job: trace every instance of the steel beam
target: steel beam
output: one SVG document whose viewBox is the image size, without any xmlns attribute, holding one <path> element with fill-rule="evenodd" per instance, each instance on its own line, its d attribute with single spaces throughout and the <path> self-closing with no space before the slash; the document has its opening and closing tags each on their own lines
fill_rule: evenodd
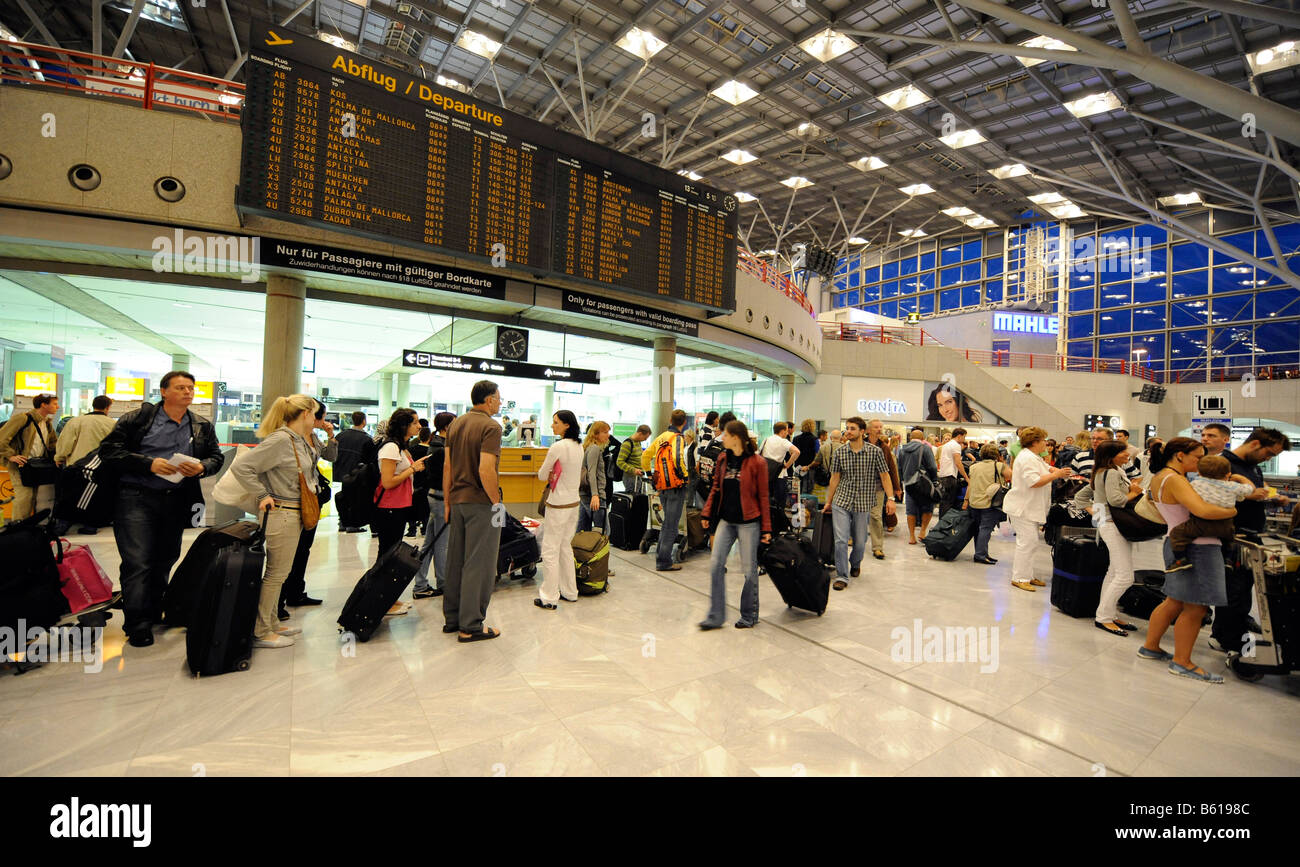
<svg viewBox="0 0 1300 867">
<path fill-rule="evenodd" d="M 132 9 L 125 23 L 113 50 L 111 56 L 115 58 L 120 58 L 127 47 L 137 25 L 144 6 L 145 0 L 134 0 Z M 25 5 L 24 0 L 19 1 Z"/>
</svg>

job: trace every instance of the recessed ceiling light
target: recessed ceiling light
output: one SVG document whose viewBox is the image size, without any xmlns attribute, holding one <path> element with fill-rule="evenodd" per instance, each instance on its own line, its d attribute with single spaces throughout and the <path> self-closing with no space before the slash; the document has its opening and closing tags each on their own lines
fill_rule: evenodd
<svg viewBox="0 0 1300 867">
<path fill-rule="evenodd" d="M 1268 48 L 1246 55 L 1247 61 L 1255 75 L 1300 64 L 1300 52 L 1295 41 L 1288 40 L 1280 43 L 1272 48 Z"/>
<path fill-rule="evenodd" d="M 746 192 L 739 191 L 734 194 L 737 200 L 742 203 L 746 203 L 756 201 L 758 198 Z"/>
<path fill-rule="evenodd" d="M 829 28 L 797 43 L 799 47 L 808 54 L 824 62 L 832 60 L 854 49 L 857 45 L 856 41 L 848 36 Z"/>
<path fill-rule="evenodd" d="M 1008 164 L 995 169 L 988 170 L 990 174 L 999 179 L 1006 179 L 1026 175 L 1030 173 L 1028 168 L 1022 164 Z"/>
<path fill-rule="evenodd" d="M 1064 107 L 1072 114 L 1081 118 L 1115 110 L 1120 107 L 1120 101 L 1117 95 L 1110 91 L 1106 91 L 1101 93 L 1089 95 L 1081 98 L 1063 103 Z"/>
<path fill-rule="evenodd" d="M 1240 274 L 1248 273 L 1252 270 L 1249 267 L 1239 266 L 1228 268 L 1229 273 Z"/>
<path fill-rule="evenodd" d="M 1087 215 L 1076 203 L 1068 201 L 1054 205 L 1046 206 L 1046 210 L 1054 217 L 1058 219 L 1071 219 L 1080 218 Z"/>
<path fill-rule="evenodd" d="M 733 105 L 738 105 L 747 101 L 758 95 L 758 92 L 742 82 L 733 79 L 727 81 L 710 91 L 711 95 Z"/>
<path fill-rule="evenodd" d="M 468 93 L 470 88 L 465 84 L 453 78 L 438 74 L 435 79 L 437 84 L 444 87 Z"/>
<path fill-rule="evenodd" d="M 793 189 L 802 189 L 813 185 L 815 183 L 803 176 L 792 176 L 781 181 L 782 184 Z"/>
<path fill-rule="evenodd" d="M 472 30 L 466 29 L 457 40 L 456 44 L 465 50 L 489 60 L 493 60 L 503 45 L 485 35 Z"/>
<path fill-rule="evenodd" d="M 1026 47 L 1065 51 L 1076 51 L 1077 49 L 1059 40 L 1045 36 L 1038 36 L 1018 44 Z M 1030 67 L 1046 62 L 1042 59 L 1017 56 L 1016 58 L 1023 66 Z"/>
<path fill-rule="evenodd" d="M 952 207 L 941 210 L 941 213 L 951 217 L 957 218 L 969 216 L 975 213 L 972 209 L 965 207 Z"/>
<path fill-rule="evenodd" d="M 1158 198 L 1158 203 L 1165 206 L 1176 205 L 1185 205 L 1198 204 L 1203 201 L 1198 192 L 1192 191 L 1193 192 L 1181 193 Z"/>
<path fill-rule="evenodd" d="M 977 229 L 985 229 L 994 227 L 997 223 L 980 215 L 976 215 L 971 218 L 963 221 L 969 227 Z"/>
<path fill-rule="evenodd" d="M 173 306 L 179 308 L 188 309 L 192 309 L 192 305 L 186 303 L 178 302 L 173 302 Z"/>
<path fill-rule="evenodd" d="M 876 96 L 878 100 L 896 111 L 900 111 L 929 101 L 931 98 L 918 88 L 910 84 Z"/>
<path fill-rule="evenodd" d="M 1047 192 L 1034 195 L 1028 197 L 1030 201 L 1036 204 L 1045 205 L 1058 203 L 1067 201 L 1067 199 L 1058 192 Z"/>
<path fill-rule="evenodd" d="M 814 137 L 821 134 L 822 130 L 817 124 L 805 121 L 800 123 L 792 129 L 788 130 L 791 134 L 801 137 Z"/>
<path fill-rule="evenodd" d="M 928 235 L 922 229 L 916 228 L 918 229 L 909 229 L 901 230 L 899 234 L 905 237 L 911 238 L 914 237 L 925 237 Z"/>
<path fill-rule="evenodd" d="M 321 31 L 316 34 L 318 39 L 341 49 L 353 52 L 355 52 L 357 47 L 356 44 L 339 36 Z"/>
<path fill-rule="evenodd" d="M 880 169 L 885 167 L 889 164 L 875 156 L 865 156 L 848 163 L 853 167 L 861 171 L 871 171 Z"/>
<path fill-rule="evenodd" d="M 684 176 L 693 181 L 701 180 L 703 176 L 692 170 L 678 170 L 677 175 Z"/>
<path fill-rule="evenodd" d="M 858 236 L 853 236 L 848 239 L 848 243 L 852 245 L 856 245 L 860 246 L 870 244 L 869 240 Z"/>
<path fill-rule="evenodd" d="M 959 149 L 973 145 L 982 142 L 986 140 L 984 136 L 976 130 L 972 129 L 960 130 L 948 135 L 940 136 L 940 141 L 951 148 L 955 149 Z"/>
<path fill-rule="evenodd" d="M 923 183 L 918 183 L 898 188 L 904 195 L 912 196 L 923 195 L 933 193 L 934 189 L 927 184 Z"/>
<path fill-rule="evenodd" d="M 648 30 L 644 30 L 638 27 L 632 27 L 622 38 L 615 43 L 619 47 L 643 60 L 649 60 L 668 44 Z"/>
<path fill-rule="evenodd" d="M 738 165 L 744 165 L 757 159 L 757 157 L 749 151 L 741 149 L 734 149 L 722 155 L 722 158 Z"/>
</svg>

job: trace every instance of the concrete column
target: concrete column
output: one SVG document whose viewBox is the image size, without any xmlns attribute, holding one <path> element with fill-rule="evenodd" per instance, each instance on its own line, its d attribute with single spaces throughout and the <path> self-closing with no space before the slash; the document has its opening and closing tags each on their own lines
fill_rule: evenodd
<svg viewBox="0 0 1300 867">
<path fill-rule="evenodd" d="M 538 443 L 543 433 L 550 435 L 551 416 L 561 407 L 555 407 L 555 391 L 553 382 L 544 385 L 542 401 L 542 410 L 538 420 Z"/>
<path fill-rule="evenodd" d="M 192 362 L 192 356 L 187 353 L 173 353 L 171 357 L 171 369 L 176 370 L 188 370 Z"/>
<path fill-rule="evenodd" d="M 393 400 L 393 389 L 395 374 L 386 372 L 380 372 L 378 382 L 378 411 L 381 422 L 385 422 L 395 408 Z"/>
<path fill-rule="evenodd" d="M 410 397 L 411 373 L 394 373 L 396 380 L 396 407 L 405 407 L 409 406 Z"/>
<path fill-rule="evenodd" d="M 99 385 L 101 389 L 97 394 L 104 394 L 107 390 L 107 378 L 118 376 L 117 367 L 116 363 L 110 363 L 106 362 L 101 364 L 100 379 Z"/>
<path fill-rule="evenodd" d="M 779 381 L 779 396 L 780 416 L 779 420 L 785 421 L 794 420 L 797 425 L 800 421 L 795 418 L 795 389 L 796 377 L 792 374 L 781 374 Z"/>
<path fill-rule="evenodd" d="M 305 282 L 301 277 L 273 274 L 268 276 L 264 332 L 262 387 L 262 410 L 265 414 L 277 397 L 299 393 L 301 389 L 302 350 L 305 322 Z"/>
<path fill-rule="evenodd" d="M 673 337 L 655 337 L 654 344 L 651 393 L 653 431 L 656 435 L 666 429 L 670 422 L 670 417 L 674 407 L 674 389 L 677 340 Z"/>
</svg>

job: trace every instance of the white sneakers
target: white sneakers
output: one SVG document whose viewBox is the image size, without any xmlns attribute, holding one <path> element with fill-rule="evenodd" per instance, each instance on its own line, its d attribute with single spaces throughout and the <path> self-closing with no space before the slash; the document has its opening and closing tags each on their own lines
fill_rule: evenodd
<svg viewBox="0 0 1300 867">
<path fill-rule="evenodd" d="M 299 627 L 287 625 L 280 625 L 275 631 L 277 635 L 286 636 L 292 636 L 301 634 L 303 630 Z"/>
<path fill-rule="evenodd" d="M 295 643 L 293 639 L 289 637 L 281 631 L 279 631 L 266 638 L 255 638 L 253 644 L 254 648 L 281 648 L 293 646 Z"/>
</svg>

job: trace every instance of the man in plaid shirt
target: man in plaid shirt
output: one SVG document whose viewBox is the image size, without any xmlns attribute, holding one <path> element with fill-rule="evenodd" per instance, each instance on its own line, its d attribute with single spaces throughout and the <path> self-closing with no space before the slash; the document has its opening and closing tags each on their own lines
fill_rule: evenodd
<svg viewBox="0 0 1300 867">
<path fill-rule="evenodd" d="M 835 538 L 835 560 L 837 575 L 833 588 L 842 591 L 848 584 L 851 577 L 858 577 L 867 541 L 870 514 L 884 507 L 891 514 L 894 510 L 894 490 L 883 452 L 880 448 L 865 440 L 867 425 L 859 416 L 847 419 L 845 443 L 832 454 L 830 469 L 832 476 L 823 513 L 831 512 Z M 853 551 L 851 559 L 847 550 L 852 536 Z M 883 551 L 877 549 L 873 554 L 883 560 Z"/>
</svg>

